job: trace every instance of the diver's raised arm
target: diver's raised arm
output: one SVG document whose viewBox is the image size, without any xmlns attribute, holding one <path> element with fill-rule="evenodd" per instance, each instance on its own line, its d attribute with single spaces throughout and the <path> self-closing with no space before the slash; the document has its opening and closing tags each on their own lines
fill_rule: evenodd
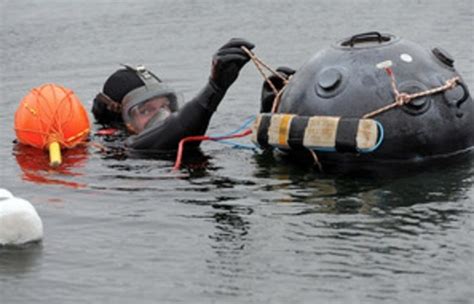
<svg viewBox="0 0 474 304">
<path fill-rule="evenodd" d="M 242 46 L 251 49 L 255 46 L 246 40 L 234 38 L 224 45 L 214 54 L 212 62 L 211 74 L 207 83 L 197 96 L 187 103 L 178 111 L 174 113 L 163 121 L 147 128 L 138 134 L 132 136 L 127 139 L 126 144 L 129 147 L 140 150 L 171 150 L 176 149 L 181 139 L 190 136 L 203 135 L 206 131 L 210 120 L 224 96 L 227 90 L 237 78 L 241 69 L 250 59 L 248 55 L 242 50 Z"/>
</svg>

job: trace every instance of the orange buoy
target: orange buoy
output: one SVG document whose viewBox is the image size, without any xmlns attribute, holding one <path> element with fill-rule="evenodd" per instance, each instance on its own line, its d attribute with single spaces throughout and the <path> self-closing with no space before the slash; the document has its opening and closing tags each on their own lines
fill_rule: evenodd
<svg viewBox="0 0 474 304">
<path fill-rule="evenodd" d="M 49 150 L 51 166 L 58 166 L 61 162 L 61 148 L 72 148 L 79 144 L 84 142 L 89 134 L 90 129 L 90 125 L 86 110 L 76 95 L 71 90 L 55 84 L 45 84 L 33 89 L 22 100 L 15 114 L 15 130 L 17 138 L 20 143 L 32 146 L 41 149 L 45 149 Z"/>
</svg>

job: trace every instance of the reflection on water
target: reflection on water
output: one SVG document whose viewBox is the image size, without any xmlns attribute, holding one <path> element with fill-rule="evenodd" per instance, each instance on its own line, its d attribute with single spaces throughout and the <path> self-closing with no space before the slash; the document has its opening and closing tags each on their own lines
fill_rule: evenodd
<svg viewBox="0 0 474 304">
<path fill-rule="evenodd" d="M 19 246 L 0 246 L 0 274 L 11 275 L 13 276 L 19 273 L 27 273 L 35 270 L 41 264 L 42 250 L 42 242 L 32 242 L 34 243 L 29 243 Z M 0 282 L 2 281 L 2 277 L 0 277 Z M 4 280 L 7 277 L 3 277 Z"/>
<path fill-rule="evenodd" d="M 404 164 L 386 167 L 373 167 L 357 174 L 352 171 L 342 169 L 323 174 L 315 167 L 287 162 L 281 165 L 281 159 L 275 159 L 271 153 L 265 153 L 255 156 L 258 166 L 254 174 L 257 178 L 263 178 L 281 182 L 263 186 L 261 190 L 288 194 L 279 200 L 289 202 L 313 204 L 319 206 L 318 212 L 336 213 L 369 211 L 373 207 L 384 209 L 392 207 L 409 206 L 415 204 L 442 201 L 456 201 L 465 197 L 467 191 L 472 188 L 472 177 L 474 170 L 474 153 L 469 153 L 453 158 L 418 164 Z M 440 179 L 440 172 L 444 174 Z"/>
<path fill-rule="evenodd" d="M 472 262 L 466 261 L 470 253 L 470 231 L 463 228 L 462 222 L 466 220 L 466 210 L 474 193 L 474 163 L 472 157 L 426 168 L 421 172 L 412 172 L 379 179 L 320 173 L 316 170 L 296 165 L 281 166 L 269 155 L 256 155 L 255 178 L 243 181 L 237 176 L 230 177 L 213 175 L 189 180 L 194 187 L 180 189 L 195 194 L 199 191 L 212 194 L 213 199 L 185 198 L 179 202 L 207 208 L 205 215 L 197 216 L 213 226 L 208 243 L 213 253 L 206 258 L 208 275 L 217 282 L 204 284 L 205 292 L 213 295 L 254 299 L 263 293 L 267 299 L 279 300 L 293 294 L 287 290 L 303 290 L 309 302 L 314 295 L 324 302 L 351 303 L 353 298 L 377 302 L 399 302 L 408 287 L 415 303 L 429 301 L 430 294 L 444 289 L 452 273 L 472 266 Z M 441 302 L 469 299 L 465 284 L 458 287 L 460 294 L 442 293 Z M 273 289 L 268 286 L 281 286 L 281 281 L 285 281 L 285 289 Z M 464 253 L 456 253 L 456 248 L 464 248 Z"/>
<path fill-rule="evenodd" d="M 49 155 L 44 151 L 27 145 L 17 144 L 14 148 L 13 153 L 23 173 L 22 179 L 28 181 L 40 184 L 50 184 L 61 185 L 74 188 L 82 188 L 87 185 L 73 181 L 76 178 L 82 174 L 76 172 L 78 168 L 80 168 L 84 165 L 88 158 L 88 154 L 87 147 L 79 147 L 62 151 L 62 164 L 56 168 L 52 168 L 49 164 Z"/>
<path fill-rule="evenodd" d="M 221 282 L 211 291 L 218 294 L 235 296 L 247 292 L 235 282 L 247 272 L 248 263 L 244 259 L 246 247 L 250 242 L 247 238 L 251 228 L 251 222 L 247 219 L 253 212 L 253 208 L 244 206 L 237 206 L 222 204 L 213 204 L 210 217 L 214 222 L 214 233 L 208 236 L 211 241 L 210 245 L 216 256 L 212 259 L 207 259 L 206 262 L 210 274 Z"/>
</svg>

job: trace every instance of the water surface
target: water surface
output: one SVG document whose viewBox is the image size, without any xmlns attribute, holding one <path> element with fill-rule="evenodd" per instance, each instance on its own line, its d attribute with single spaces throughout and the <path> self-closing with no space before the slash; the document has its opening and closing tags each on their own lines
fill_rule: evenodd
<svg viewBox="0 0 474 304">
<path fill-rule="evenodd" d="M 180 174 L 171 173 L 172 159 L 141 158 L 103 154 L 92 148 L 67 151 L 65 164 L 57 171 L 48 169 L 46 155 L 27 149 L 14 148 L 13 116 L 19 101 L 31 88 L 46 82 L 56 82 L 73 89 L 88 108 L 108 75 L 118 68 L 118 63 L 145 64 L 191 99 L 208 78 L 212 52 L 232 37 L 244 37 L 256 44 L 255 52 L 272 66 L 285 65 L 298 68 L 314 53 L 334 41 L 356 33 L 374 30 L 392 33 L 430 47 L 440 46 L 450 52 L 469 87 L 474 88 L 474 41 L 472 36 L 474 9 L 471 0 L 451 1 L 367 1 L 334 0 L 330 1 L 120 1 L 0 0 L 0 101 L 2 108 L 0 123 L 4 131 L 0 133 L 0 185 L 33 203 L 44 221 L 45 237 L 42 244 L 20 249 L 0 249 L 0 303 L 387 303 L 472 303 L 474 268 L 474 163 L 472 159 L 395 176 L 361 177 L 319 173 L 316 169 L 287 163 L 260 153 L 209 143 L 202 144 L 203 155 L 188 160 Z M 258 112 L 261 78 L 250 63 L 229 91 L 211 122 L 209 133 L 221 133 L 237 128 L 248 116 Z"/>
</svg>

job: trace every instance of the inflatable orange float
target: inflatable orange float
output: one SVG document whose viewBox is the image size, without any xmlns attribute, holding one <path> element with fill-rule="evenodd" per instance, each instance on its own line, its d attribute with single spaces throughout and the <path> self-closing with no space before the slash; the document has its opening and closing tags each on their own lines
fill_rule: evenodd
<svg viewBox="0 0 474 304">
<path fill-rule="evenodd" d="M 44 84 L 31 90 L 22 100 L 15 114 L 15 119 L 14 124 L 17 138 L 20 143 L 32 146 L 41 149 L 45 149 L 49 150 L 51 166 L 58 166 L 61 162 L 61 148 L 72 148 L 85 141 L 89 135 L 90 129 L 90 124 L 86 110 L 78 98 L 73 91 L 59 85 L 53 84 Z"/>
</svg>

